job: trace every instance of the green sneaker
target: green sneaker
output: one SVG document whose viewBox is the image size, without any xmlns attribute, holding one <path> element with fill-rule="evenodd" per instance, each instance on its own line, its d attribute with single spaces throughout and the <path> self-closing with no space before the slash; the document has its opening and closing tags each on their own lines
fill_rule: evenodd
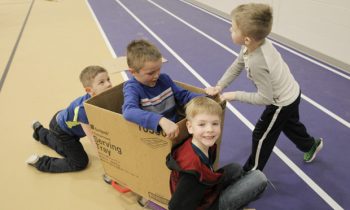
<svg viewBox="0 0 350 210">
<path fill-rule="evenodd" d="M 308 152 L 304 153 L 304 161 L 308 163 L 312 162 L 315 158 L 317 153 L 323 148 L 323 139 L 321 138 L 317 139 L 315 139 L 315 142 L 312 147 Z"/>
</svg>

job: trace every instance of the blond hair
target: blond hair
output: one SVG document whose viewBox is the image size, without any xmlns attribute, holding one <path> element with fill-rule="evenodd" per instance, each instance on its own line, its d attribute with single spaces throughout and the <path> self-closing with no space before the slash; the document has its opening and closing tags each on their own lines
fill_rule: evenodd
<svg viewBox="0 0 350 210">
<path fill-rule="evenodd" d="M 222 117 L 222 108 L 217 102 L 210 98 L 204 96 L 200 96 L 194 98 L 189 102 L 188 103 L 185 108 L 186 108 L 186 117 L 189 121 L 190 120 L 194 117 L 199 114 L 204 114 L 215 115 L 219 116 L 220 120 Z"/>
<path fill-rule="evenodd" d="M 150 62 L 158 61 L 160 60 L 162 56 L 156 46 L 145 40 L 140 39 L 142 40 L 135 40 L 128 44 L 127 49 L 127 63 L 129 67 L 137 72 L 141 69 L 142 69 L 145 63 L 145 62 L 152 61 Z"/>
<path fill-rule="evenodd" d="M 232 10 L 231 15 L 232 19 L 236 24 L 238 28 L 243 34 L 245 36 L 251 37 L 257 41 L 259 41 L 267 37 L 270 32 L 271 32 L 273 19 L 272 12 L 272 8 L 266 4 L 251 3 L 249 4 L 243 4 L 238 6 Z"/>
<path fill-rule="evenodd" d="M 80 80 L 84 87 L 91 87 L 94 79 L 99 73 L 103 73 L 108 71 L 107 70 L 100 66 L 95 66 L 91 65 L 93 66 L 88 66 L 82 70 L 82 72 L 80 74 Z"/>
</svg>

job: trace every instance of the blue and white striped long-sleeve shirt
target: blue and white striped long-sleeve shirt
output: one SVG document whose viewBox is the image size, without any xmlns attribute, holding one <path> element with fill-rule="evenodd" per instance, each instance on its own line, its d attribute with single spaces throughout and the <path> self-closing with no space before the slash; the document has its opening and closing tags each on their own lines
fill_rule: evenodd
<svg viewBox="0 0 350 210">
<path fill-rule="evenodd" d="M 133 122 L 143 127 L 154 130 L 159 130 L 159 120 L 164 117 L 175 122 L 179 121 L 176 112 L 176 106 L 183 106 L 193 98 L 200 95 L 200 94 L 193 93 L 176 85 L 169 76 L 165 74 L 161 74 L 155 86 L 151 87 L 143 85 L 134 78 L 131 79 L 125 83 L 123 88 L 124 102 L 122 109 L 123 115 L 126 120 Z"/>
</svg>

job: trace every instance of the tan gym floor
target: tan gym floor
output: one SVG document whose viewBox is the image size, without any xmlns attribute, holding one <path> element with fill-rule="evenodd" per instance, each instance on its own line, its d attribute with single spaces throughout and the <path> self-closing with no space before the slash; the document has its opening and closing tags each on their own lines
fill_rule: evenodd
<svg viewBox="0 0 350 210">
<path fill-rule="evenodd" d="M 33 153 L 42 154 L 57 155 L 54 151 L 35 141 L 32 137 L 31 124 L 33 120 L 40 120 L 46 127 L 56 111 L 65 107 L 74 99 L 84 93 L 79 77 L 80 70 L 89 65 L 101 65 L 103 61 L 112 57 L 94 21 L 84 0 L 0 0 L 0 72 L 4 79 L 0 94 L 0 111 L 1 145 L 0 159 L 1 163 L 0 184 L 1 188 L 0 205 L 0 210 L 113 210 L 137 210 L 142 209 L 135 201 L 136 197 L 131 194 L 122 195 L 102 180 L 103 169 L 97 154 L 86 137 L 81 140 L 90 158 L 89 168 L 81 172 L 57 174 L 43 173 L 28 165 L 24 161 Z M 115 74 L 110 74 L 113 84 L 116 85 L 122 81 L 121 75 Z M 32 4 L 32 8 L 21 37 L 19 35 Z M 19 40 L 17 47 L 14 52 L 17 40 Z M 6 78 L 3 76 L 7 68 Z"/>
</svg>

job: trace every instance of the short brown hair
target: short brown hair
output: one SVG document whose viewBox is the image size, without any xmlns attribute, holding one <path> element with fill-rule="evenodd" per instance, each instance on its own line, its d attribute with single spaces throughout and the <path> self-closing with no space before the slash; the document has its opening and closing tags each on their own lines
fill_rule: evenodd
<svg viewBox="0 0 350 210">
<path fill-rule="evenodd" d="M 93 66 L 88 66 L 85 68 L 83 70 L 80 74 L 80 80 L 82 83 L 84 87 L 91 87 L 93 81 L 96 76 L 100 73 L 107 72 L 107 70 L 100 66 L 95 66 L 91 65 Z"/>
<path fill-rule="evenodd" d="M 152 61 L 159 61 L 162 57 L 161 53 L 159 51 L 156 46 L 145 40 L 141 39 L 142 40 L 134 40 L 128 44 L 127 49 L 127 63 L 129 67 L 130 68 L 138 72 L 139 72 L 139 70 L 143 68 L 145 62 Z"/>
<path fill-rule="evenodd" d="M 267 37 L 270 32 L 271 32 L 273 19 L 272 12 L 272 8 L 266 4 L 251 3 L 249 4 L 243 4 L 238 6 L 232 10 L 231 15 L 232 19 L 236 24 L 239 29 L 243 34 L 245 36 L 251 37 L 257 41 L 259 41 Z"/>
<path fill-rule="evenodd" d="M 213 115 L 217 115 L 221 120 L 223 111 L 221 106 L 217 102 L 210 98 L 204 96 L 201 96 L 193 98 L 189 103 L 188 101 L 188 103 L 185 108 L 186 108 L 186 118 L 189 120 L 196 116 L 197 115 L 203 113 Z"/>
</svg>

